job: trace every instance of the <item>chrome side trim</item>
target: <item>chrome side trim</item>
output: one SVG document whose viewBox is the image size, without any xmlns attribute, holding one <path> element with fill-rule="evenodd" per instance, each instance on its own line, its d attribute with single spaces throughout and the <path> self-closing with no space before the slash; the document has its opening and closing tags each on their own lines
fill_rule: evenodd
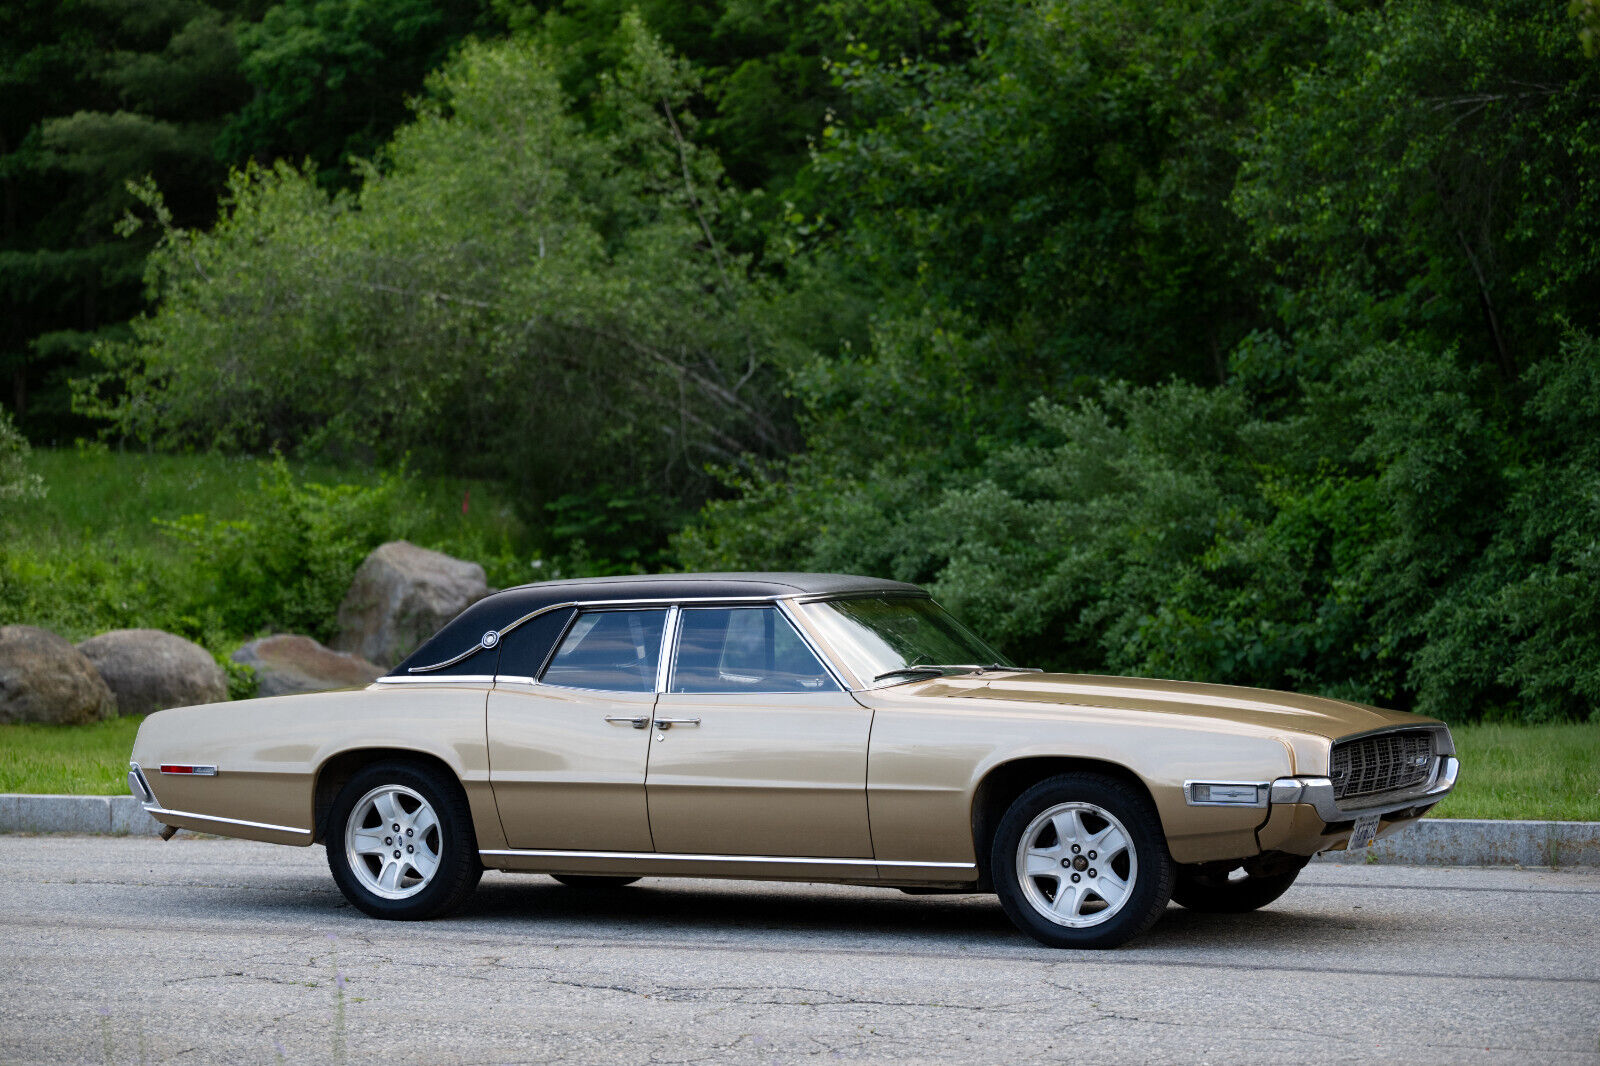
<svg viewBox="0 0 1600 1066">
<path fill-rule="evenodd" d="M 421 666 L 410 667 L 407 673 L 423 673 L 446 668 L 464 660 L 479 651 L 494 645 L 483 644 L 481 637 L 479 642 L 466 650 L 446 660 L 432 664 Z"/>
<path fill-rule="evenodd" d="M 1271 783 L 1270 798 L 1273 804 L 1302 803 L 1312 805 L 1325 822 L 1349 821 L 1363 815 L 1382 814 L 1435 803 L 1453 790 L 1459 773 L 1459 762 L 1454 756 L 1439 756 L 1429 781 L 1421 789 L 1384 797 L 1374 804 L 1344 808 L 1335 800 L 1333 782 L 1327 777 L 1303 778 L 1281 778 Z"/>
<path fill-rule="evenodd" d="M 528 849 L 480 849 L 480 856 L 495 856 L 566 859 L 651 860 L 674 862 L 726 862 L 730 863 L 871 866 L 922 869 L 944 869 L 976 872 L 976 864 L 920 861 L 896 861 L 860 858 L 729 855 L 712 854 Z"/>
<path fill-rule="evenodd" d="M 675 666 L 675 659 L 682 614 L 682 608 L 674 604 L 669 610 L 664 623 L 655 682 L 655 691 L 658 695 L 668 691 L 669 677 Z"/>
<path fill-rule="evenodd" d="M 777 608 L 789 623 L 805 645 L 819 661 L 841 691 L 846 692 L 853 691 L 835 665 L 816 643 L 794 608 L 795 601 L 792 597 L 777 601 Z"/>
<path fill-rule="evenodd" d="M 310 835 L 312 831 L 308 829 L 215 816 L 192 812 L 167 809 L 152 803 L 145 803 L 143 808 L 151 815 L 159 820 L 164 816 L 180 817 L 227 825 L 297 834 Z"/>
<path fill-rule="evenodd" d="M 408 673 L 423 673 L 446 668 L 469 657 L 478 651 L 496 647 L 507 634 L 526 622 L 544 614 L 574 606 L 572 602 L 549 605 L 531 612 L 509 623 L 498 630 L 490 630 L 483 635 L 477 644 L 449 659 L 433 664 L 408 668 Z"/>
<path fill-rule="evenodd" d="M 437 685 L 460 684 L 487 684 L 495 682 L 495 675 L 449 675 L 437 677 L 411 677 L 400 675 L 385 675 L 374 680 L 373 684 L 433 684 Z"/>
<path fill-rule="evenodd" d="M 462 661 L 478 651 L 494 647 L 509 633 L 526 622 L 547 613 L 574 607 L 581 610 L 623 608 L 639 606 L 674 606 L 685 603 L 704 604 L 757 604 L 780 603 L 793 598 L 793 594 L 763 596 L 705 597 L 678 597 L 577 601 L 569 601 L 545 606 L 518 618 L 499 629 L 486 632 L 479 642 L 451 658 L 437 663 L 407 668 L 407 673 L 425 673 L 443 669 Z"/>
</svg>

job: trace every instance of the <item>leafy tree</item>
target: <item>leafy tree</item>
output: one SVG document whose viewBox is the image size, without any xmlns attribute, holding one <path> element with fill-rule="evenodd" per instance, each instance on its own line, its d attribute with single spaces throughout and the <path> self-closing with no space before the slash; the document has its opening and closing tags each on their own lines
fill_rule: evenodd
<svg viewBox="0 0 1600 1066">
<path fill-rule="evenodd" d="M 267 9 L 260 20 L 243 24 L 237 29 L 241 71 L 254 93 L 231 118 L 218 143 L 219 155 L 228 162 L 312 159 L 324 186 L 349 183 L 351 158 L 373 159 L 408 114 L 407 96 L 420 90 L 427 75 L 439 67 L 457 44 L 476 28 L 492 28 L 484 0 L 283 0 Z"/>
<path fill-rule="evenodd" d="M 86 352 L 97 339 L 112 333 L 137 309 L 146 242 L 123 242 L 113 233 L 112 224 L 132 202 L 124 184 L 151 173 L 161 181 L 176 217 L 187 225 L 209 219 L 222 169 L 212 157 L 212 142 L 225 115 L 245 99 L 246 88 L 235 72 L 234 23 L 250 13 L 251 2 L 183 0 L 73 0 L 66 3 L 8 3 L 0 13 L 0 90 L 7 100 L 0 122 L 0 372 L 5 373 L 7 398 L 24 430 L 38 439 L 84 431 L 86 426 L 69 412 L 67 378 L 87 367 Z"/>
<path fill-rule="evenodd" d="M 1316 331 L 1335 321 L 1370 339 L 1422 337 L 1435 349 L 1457 345 L 1465 358 L 1494 365 L 1509 385 L 1527 365 L 1553 351 L 1568 323 L 1594 325 L 1600 301 L 1600 228 L 1592 208 L 1600 199 L 1600 142 L 1590 117 L 1600 88 L 1600 68 L 1584 57 L 1560 11 L 1538 0 L 1505 0 L 1491 5 L 1401 0 L 1334 16 L 1323 55 L 1297 77 L 1292 90 L 1265 108 L 1260 131 L 1250 141 L 1234 203 L 1250 226 L 1253 247 L 1272 260 L 1288 327 Z"/>
<path fill-rule="evenodd" d="M 693 72 L 631 19 L 629 49 L 600 89 L 604 133 L 591 133 L 567 109 L 544 48 L 532 40 L 469 45 L 429 83 L 430 93 L 355 194 L 328 195 L 307 170 L 251 167 L 232 175 L 225 215 L 209 233 L 168 226 L 150 265 L 158 310 L 134 323 L 135 342 L 104 350 L 119 374 L 90 405 L 124 430 L 159 444 L 285 449 L 388 463 L 410 452 L 421 467 L 508 477 L 535 514 L 542 502 L 604 484 L 650 484 L 665 513 L 704 490 L 706 461 L 740 464 L 750 452 L 776 453 L 790 444 L 777 411 L 758 287 L 716 236 L 719 217 L 738 206 L 682 103 L 695 89 Z M 633 537 L 649 543 L 661 534 L 646 528 Z M 159 197 L 145 190 L 163 225 Z"/>
<path fill-rule="evenodd" d="M 41 479 L 27 469 L 27 460 L 30 450 L 26 440 L 16 429 L 8 413 L 0 407 L 0 504 L 10 505 L 17 501 L 36 497 L 44 492 Z"/>
<path fill-rule="evenodd" d="M 848 110 L 852 100 L 827 66 L 853 43 L 863 42 L 887 56 L 937 57 L 965 52 L 962 22 L 970 4 L 965 0 L 745 0 L 687 4 L 664 0 L 565 0 L 561 3 L 521 4 L 503 0 L 496 9 L 514 28 L 540 30 L 561 60 L 563 85 L 582 104 L 593 98 L 604 71 L 615 65 L 626 49 L 625 17 L 632 11 L 674 51 L 687 59 L 700 72 L 701 88 L 693 108 L 702 116 L 704 141 L 723 159 L 732 181 L 741 188 L 780 192 L 808 160 L 810 144 L 819 137 L 830 111 Z"/>
<path fill-rule="evenodd" d="M 851 262 L 882 299 L 865 341 L 814 357 L 794 377 L 808 449 L 769 471 L 729 477 L 734 498 L 716 501 L 674 542 L 686 566 L 840 568 L 923 581 L 1022 658 L 1042 665 L 1289 687 L 1461 717 L 1586 718 L 1600 705 L 1594 669 L 1595 420 L 1594 161 L 1587 115 L 1595 76 L 1557 10 L 1516 0 L 1483 6 L 1404 0 L 1375 7 L 1259 9 L 1243 19 L 1205 4 L 1157 11 L 1110 4 L 1037 5 L 984 13 L 979 54 L 962 65 L 855 63 L 844 71 L 868 124 L 834 130 L 814 167 L 821 198 L 795 214 L 792 254 L 824 263 Z"/>
</svg>

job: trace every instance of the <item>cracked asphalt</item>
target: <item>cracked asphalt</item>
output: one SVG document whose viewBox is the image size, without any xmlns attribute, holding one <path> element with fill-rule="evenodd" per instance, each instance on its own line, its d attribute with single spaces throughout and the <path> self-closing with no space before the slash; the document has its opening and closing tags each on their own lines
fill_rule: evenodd
<svg viewBox="0 0 1600 1066">
<path fill-rule="evenodd" d="M 412 925 L 371 921 L 346 905 L 331 883 L 322 851 L 212 839 L 0 836 L 0 1063 L 651 1063 L 924 1062 L 1234 1063 L 1247 1061 L 1600 1063 L 1600 871 L 1423 868 L 1313 864 L 1281 901 L 1250 916 L 1204 916 L 1173 907 L 1146 936 L 1115 952 L 1079 953 L 1044 950 L 1011 929 L 992 896 L 911 897 L 890 889 L 655 878 L 610 893 L 576 892 L 543 877 L 489 874 L 467 910 L 452 919 Z"/>
</svg>

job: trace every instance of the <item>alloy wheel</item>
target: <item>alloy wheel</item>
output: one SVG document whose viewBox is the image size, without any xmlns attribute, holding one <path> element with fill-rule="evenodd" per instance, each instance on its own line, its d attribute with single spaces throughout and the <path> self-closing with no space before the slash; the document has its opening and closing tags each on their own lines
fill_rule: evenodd
<svg viewBox="0 0 1600 1066">
<path fill-rule="evenodd" d="M 1071 928 L 1086 928 L 1100 925 L 1115 916 L 1127 903 L 1138 876 L 1138 857 L 1127 828 L 1108 810 L 1089 802 L 1064 802 L 1048 808 L 1033 819 L 1021 835 L 1016 854 L 1017 879 L 1027 902 L 1038 914 L 1053 923 Z"/>
</svg>

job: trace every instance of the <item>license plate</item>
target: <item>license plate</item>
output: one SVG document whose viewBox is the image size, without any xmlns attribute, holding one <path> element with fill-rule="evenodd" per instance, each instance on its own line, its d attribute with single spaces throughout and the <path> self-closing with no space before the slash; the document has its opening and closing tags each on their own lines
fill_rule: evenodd
<svg viewBox="0 0 1600 1066">
<path fill-rule="evenodd" d="M 1379 827 L 1380 817 L 1377 813 L 1356 818 L 1347 849 L 1353 850 L 1369 847 L 1374 841 Z"/>
</svg>

